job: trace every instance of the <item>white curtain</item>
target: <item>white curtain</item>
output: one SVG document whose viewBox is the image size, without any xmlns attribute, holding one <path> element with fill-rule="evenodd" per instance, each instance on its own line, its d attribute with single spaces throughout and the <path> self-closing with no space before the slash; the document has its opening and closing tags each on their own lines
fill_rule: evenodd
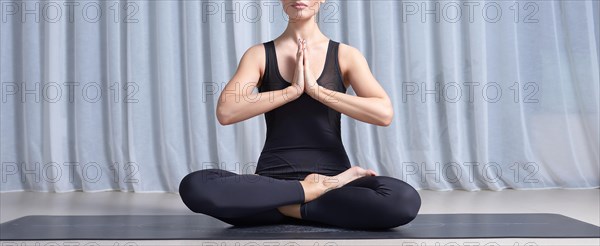
<svg viewBox="0 0 600 246">
<path fill-rule="evenodd" d="M 264 115 L 223 127 L 215 118 L 216 101 L 223 87 L 232 76 L 244 51 L 252 45 L 274 39 L 284 31 L 287 22 L 280 1 L 52 1 L 1 1 L 0 73 L 2 101 L 0 111 L 1 191 L 91 191 L 114 190 L 144 192 L 176 192 L 181 177 L 195 170 L 217 167 L 242 174 L 253 173 L 265 139 Z M 342 116 L 343 142 L 353 164 L 404 180 L 418 189 L 447 190 L 581 188 L 596 188 L 600 186 L 599 141 L 599 2 L 594 0 L 559 1 L 465 1 L 328 0 L 321 8 L 318 25 L 330 39 L 356 47 L 364 54 L 374 75 L 393 100 L 395 114 L 393 122 L 388 128 L 372 125 Z"/>
</svg>

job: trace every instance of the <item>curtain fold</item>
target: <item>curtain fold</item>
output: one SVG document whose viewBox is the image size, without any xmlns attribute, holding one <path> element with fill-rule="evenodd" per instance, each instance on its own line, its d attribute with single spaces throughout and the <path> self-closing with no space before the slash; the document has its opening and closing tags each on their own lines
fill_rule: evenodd
<svg viewBox="0 0 600 246">
<path fill-rule="evenodd" d="M 0 124 L 1 192 L 26 191 L 66 192 L 75 190 L 94 191 L 177 192 L 180 179 L 189 172 L 209 168 L 219 168 L 242 174 L 253 173 L 265 139 L 266 130 L 263 114 L 233 125 L 223 126 L 218 123 L 215 113 L 218 97 L 235 72 L 242 55 L 251 46 L 272 40 L 284 31 L 287 20 L 280 1 L 189 0 L 185 1 L 159 0 L 154 1 L 3 1 L 0 28 L 0 77 L 1 83 Z M 461 1 L 329 0 L 321 7 L 318 21 L 321 29 L 330 39 L 356 47 L 365 57 L 374 76 L 389 95 L 394 105 L 394 121 L 389 127 L 374 126 L 342 115 L 342 139 L 352 164 L 404 180 L 418 189 L 438 190 L 566 189 L 598 188 L 600 183 L 599 124 L 600 5 L 598 1 Z M 350 87 L 347 94 L 357 95 Z M 231 94 L 225 100 L 236 100 Z"/>
</svg>

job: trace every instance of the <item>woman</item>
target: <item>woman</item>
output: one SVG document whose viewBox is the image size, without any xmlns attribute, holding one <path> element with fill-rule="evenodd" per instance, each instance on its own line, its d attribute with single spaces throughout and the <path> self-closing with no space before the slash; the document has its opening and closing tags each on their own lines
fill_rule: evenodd
<svg viewBox="0 0 600 246">
<path fill-rule="evenodd" d="M 399 226 L 414 220 L 420 208 L 421 200 L 416 190 L 406 183 L 393 177 L 379 176 L 372 170 L 366 170 L 357 166 L 351 167 L 342 143 L 340 129 L 340 112 L 360 121 L 387 127 L 392 121 L 393 110 L 389 97 L 372 75 L 364 56 L 356 49 L 329 39 L 321 33 L 314 17 L 324 0 L 282 0 L 285 12 L 290 17 L 287 28 L 282 35 L 272 41 L 253 46 L 246 51 L 234 76 L 224 89 L 228 94 L 221 94 L 217 108 L 217 118 L 222 125 L 233 124 L 264 113 L 267 126 L 267 137 L 254 174 L 240 174 L 218 169 L 199 170 L 188 175 L 180 182 L 180 194 L 183 201 L 192 211 L 209 215 L 230 224 L 241 226 L 307 221 L 354 229 L 385 229 Z M 348 86 L 352 86 L 357 96 L 345 94 Z M 253 87 L 258 87 L 259 95 L 251 93 Z M 236 98 L 226 97 L 236 90 Z"/>
</svg>

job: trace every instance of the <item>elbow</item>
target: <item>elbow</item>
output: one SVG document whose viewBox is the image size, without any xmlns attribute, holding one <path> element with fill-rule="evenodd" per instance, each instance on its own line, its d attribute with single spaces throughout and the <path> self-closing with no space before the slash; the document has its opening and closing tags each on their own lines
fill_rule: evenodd
<svg viewBox="0 0 600 246">
<path fill-rule="evenodd" d="M 231 114 L 229 113 L 221 107 L 219 106 L 216 111 L 216 116 L 219 123 L 224 126 L 227 125 L 229 125 L 233 123 L 231 118 Z"/>
<path fill-rule="evenodd" d="M 219 123 L 223 126 L 230 125 L 231 123 L 231 122 L 221 117 L 217 117 Z"/>
<path fill-rule="evenodd" d="M 393 119 L 394 111 L 393 113 L 393 109 L 390 105 L 389 107 L 385 107 L 385 110 L 382 111 L 382 115 L 379 118 L 379 120 L 378 125 L 381 126 L 387 127 L 387 126 L 391 125 Z"/>
</svg>

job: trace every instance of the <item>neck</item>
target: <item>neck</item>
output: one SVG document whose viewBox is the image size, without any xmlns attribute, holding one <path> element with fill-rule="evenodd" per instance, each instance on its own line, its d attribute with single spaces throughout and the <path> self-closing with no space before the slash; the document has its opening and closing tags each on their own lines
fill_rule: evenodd
<svg viewBox="0 0 600 246">
<path fill-rule="evenodd" d="M 316 41 L 325 38 L 325 35 L 320 31 L 319 27 L 315 21 L 314 16 L 312 18 L 305 20 L 289 20 L 287 27 L 281 36 L 282 39 L 287 40 L 291 40 L 294 42 L 300 38 L 305 39 L 311 41 Z"/>
</svg>

